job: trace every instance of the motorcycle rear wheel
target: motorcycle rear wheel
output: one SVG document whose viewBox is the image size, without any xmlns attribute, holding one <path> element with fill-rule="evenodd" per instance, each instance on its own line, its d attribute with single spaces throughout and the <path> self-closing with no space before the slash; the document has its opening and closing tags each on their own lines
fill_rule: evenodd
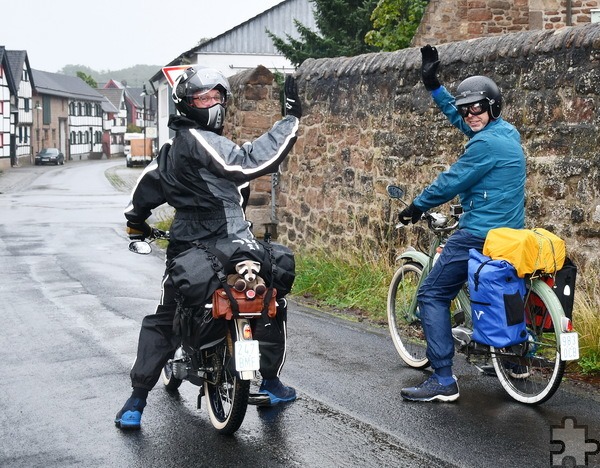
<svg viewBox="0 0 600 468">
<path fill-rule="evenodd" d="M 212 362 L 213 372 L 209 373 L 204 383 L 204 394 L 208 402 L 208 410 L 211 423 L 219 433 L 226 435 L 234 434 L 241 425 L 247 409 L 250 386 L 250 381 L 240 379 L 236 371 L 230 346 L 231 340 L 228 339 L 210 350 L 206 357 Z"/>
</svg>

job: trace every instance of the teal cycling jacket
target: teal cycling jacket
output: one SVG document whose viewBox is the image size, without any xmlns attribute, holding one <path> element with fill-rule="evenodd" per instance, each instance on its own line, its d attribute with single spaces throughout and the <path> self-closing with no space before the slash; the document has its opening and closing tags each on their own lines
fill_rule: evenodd
<svg viewBox="0 0 600 468">
<path fill-rule="evenodd" d="M 459 196 L 464 212 L 459 221 L 459 228 L 464 229 L 477 237 L 485 238 L 490 229 L 504 227 L 519 229 L 524 227 L 524 213 L 526 166 L 524 153 L 520 141 L 520 135 L 514 126 L 500 118 L 491 121 L 480 131 L 474 133 L 459 114 L 454 104 L 454 98 L 443 86 L 432 92 L 433 99 L 451 123 L 469 137 L 463 153 L 455 163 L 442 173 L 414 199 L 413 204 L 423 212 L 450 201 Z"/>
</svg>

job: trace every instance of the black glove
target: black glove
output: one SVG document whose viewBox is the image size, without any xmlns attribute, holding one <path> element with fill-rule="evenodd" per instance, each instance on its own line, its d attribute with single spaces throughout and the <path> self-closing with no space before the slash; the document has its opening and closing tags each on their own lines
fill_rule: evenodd
<svg viewBox="0 0 600 468">
<path fill-rule="evenodd" d="M 147 238 L 152 238 L 152 228 L 145 222 L 138 223 L 129 221 L 127 221 L 127 228 L 126 230 L 128 235 L 131 240 L 144 240 Z"/>
<path fill-rule="evenodd" d="M 299 100 L 297 87 L 295 79 L 289 74 L 286 78 L 284 86 L 285 100 L 285 111 L 286 115 L 291 115 L 296 117 L 300 119 L 302 115 L 302 110 L 300 100 Z"/>
<path fill-rule="evenodd" d="M 410 221 L 414 224 L 419 221 L 423 213 L 420 209 L 415 206 L 413 202 L 410 205 L 399 213 L 399 222 L 406 226 Z"/>
<path fill-rule="evenodd" d="M 422 65 L 421 72 L 423 84 L 428 91 L 432 91 L 438 89 L 441 85 L 436 75 L 440 63 L 437 49 L 429 45 L 429 44 L 421 48 L 422 60 Z"/>
</svg>

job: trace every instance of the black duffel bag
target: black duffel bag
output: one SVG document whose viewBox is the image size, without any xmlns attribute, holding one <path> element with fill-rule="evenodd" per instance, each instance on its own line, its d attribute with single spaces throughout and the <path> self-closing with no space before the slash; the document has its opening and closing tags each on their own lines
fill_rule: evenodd
<svg viewBox="0 0 600 468">
<path fill-rule="evenodd" d="M 266 285 L 276 288 L 278 292 L 278 297 L 282 297 L 291 291 L 295 276 L 295 263 L 294 256 L 290 249 L 280 244 L 264 241 L 243 239 L 235 237 L 228 237 L 211 242 L 199 243 L 178 255 L 169 262 L 168 271 L 182 303 L 185 307 L 202 305 L 209 301 L 214 291 L 222 285 L 216 273 L 219 271 L 226 275 L 235 273 L 235 263 L 246 260 L 252 260 L 261 263 L 261 269 L 259 274 L 265 281 Z"/>
</svg>

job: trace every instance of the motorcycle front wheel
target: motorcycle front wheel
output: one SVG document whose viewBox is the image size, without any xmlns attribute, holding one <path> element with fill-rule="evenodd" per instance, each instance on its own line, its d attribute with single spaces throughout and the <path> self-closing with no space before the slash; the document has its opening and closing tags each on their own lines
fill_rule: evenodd
<svg viewBox="0 0 600 468">
<path fill-rule="evenodd" d="M 240 379 L 235 369 L 232 351 L 231 341 L 228 334 L 228 339 L 206 352 L 206 360 L 211 363 L 212 371 L 208 373 L 207 378 L 204 383 L 204 394 L 208 402 L 208 410 L 211 423 L 219 433 L 227 435 L 233 434 L 241 426 L 247 409 L 250 386 L 250 381 Z"/>
</svg>

